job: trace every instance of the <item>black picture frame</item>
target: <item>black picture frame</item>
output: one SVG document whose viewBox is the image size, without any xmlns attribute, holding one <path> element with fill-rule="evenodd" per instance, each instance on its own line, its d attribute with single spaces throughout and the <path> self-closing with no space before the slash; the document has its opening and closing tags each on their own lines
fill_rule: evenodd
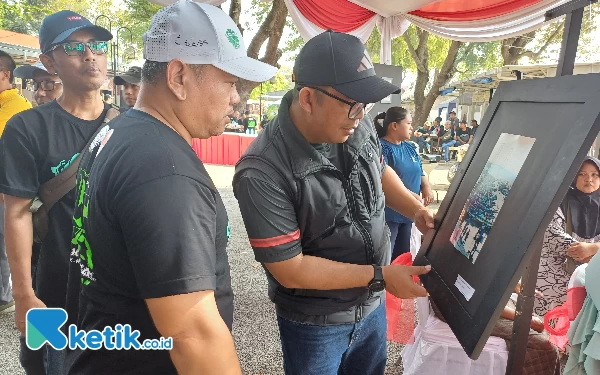
<svg viewBox="0 0 600 375">
<path fill-rule="evenodd" d="M 542 241 L 545 231 L 579 169 L 583 159 L 600 131 L 600 74 L 581 75 L 507 82 L 501 83 L 489 106 L 470 147 L 437 213 L 435 229 L 425 234 L 422 246 L 414 261 L 415 265 L 431 265 L 432 270 L 420 279 L 470 359 L 477 359 L 534 250 Z M 465 205 L 502 134 L 512 134 L 536 139 L 509 191 L 475 262 L 458 251 L 450 241 L 450 236 L 464 211 Z M 471 297 L 467 302 L 468 290 L 473 289 Z M 463 281 L 461 291 L 455 286 Z"/>
</svg>

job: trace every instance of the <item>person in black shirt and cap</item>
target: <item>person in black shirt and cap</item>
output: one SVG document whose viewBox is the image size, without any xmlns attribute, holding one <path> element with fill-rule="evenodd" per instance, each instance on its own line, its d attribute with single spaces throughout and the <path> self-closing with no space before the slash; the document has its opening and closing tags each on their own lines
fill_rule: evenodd
<svg viewBox="0 0 600 375">
<path fill-rule="evenodd" d="M 423 233 L 433 227 L 433 215 L 407 189 L 394 171 L 386 166 L 372 119 L 366 113 L 366 108 L 391 94 L 399 92 L 399 88 L 376 76 L 371 59 L 363 43 L 354 36 L 329 30 L 308 41 L 296 59 L 292 76 L 297 86 L 284 96 L 278 114 L 250 146 L 237 164 L 233 185 L 256 260 L 264 264 L 269 284 L 269 296 L 275 304 L 282 346 L 285 373 L 289 375 L 384 374 L 386 362 L 385 290 L 404 299 L 427 295 L 425 289 L 413 282 L 411 275 L 427 273 L 430 267 L 408 267 L 389 265 L 391 255 L 389 231 L 385 223 L 384 206 L 388 206 L 415 221 Z"/>
<path fill-rule="evenodd" d="M 123 74 L 119 75 L 114 78 L 114 85 L 123 85 L 123 94 L 124 100 L 126 105 L 119 109 L 121 113 L 126 112 L 130 108 L 134 107 L 137 100 L 140 89 L 141 75 L 142 67 L 132 66 Z"/>
<path fill-rule="evenodd" d="M 31 65 L 24 65 L 17 68 L 14 72 L 15 76 L 19 78 L 33 80 L 34 84 L 34 99 L 37 105 L 45 104 L 59 97 L 62 93 L 62 82 L 57 74 L 51 75 L 40 61 L 38 63 Z"/>
<path fill-rule="evenodd" d="M 14 298 L 16 303 L 15 324 L 24 337 L 26 330 L 26 314 L 32 308 L 65 308 L 73 214 L 75 203 L 75 189 L 71 190 L 56 202 L 48 213 L 48 233 L 41 239 L 41 248 L 36 271 L 36 286 L 32 285 L 32 252 L 34 233 L 31 209 L 33 200 L 44 184 L 60 174 L 74 161 L 105 118 L 110 107 L 101 100 L 100 89 L 106 79 L 108 42 L 112 39 L 112 34 L 107 30 L 94 24 L 75 12 L 63 10 L 46 17 L 41 24 L 39 36 L 41 54 L 40 59 L 51 76 L 57 75 L 62 79 L 63 93 L 58 99 L 17 114 L 10 119 L 0 141 L 3 154 L 0 170 L 0 192 L 5 196 L 5 212 L 6 244 L 12 276 Z M 45 346 L 42 350 L 47 351 L 47 374 L 63 374 L 63 352 Z"/>
<path fill-rule="evenodd" d="M 233 322 L 233 294 L 226 248 L 230 233 L 228 217 L 223 201 L 210 176 L 191 146 L 192 138 L 207 139 L 222 133 L 239 99 L 236 84 L 241 79 L 262 83 L 275 75 L 277 68 L 247 56 L 241 33 L 233 20 L 218 7 L 189 0 L 180 0 L 160 10 L 153 17 L 148 30 L 143 36 L 145 61 L 142 70 L 142 84 L 137 104 L 102 128 L 82 158 L 78 174 L 77 200 L 73 223 L 73 237 L 67 301 L 69 318 L 75 317 L 78 329 L 89 332 L 127 324 L 140 333 L 139 345 L 145 341 L 172 337 L 172 345 L 161 350 L 112 350 L 108 345 L 97 350 L 74 350 L 67 354 L 67 374 L 199 374 L 206 375 L 241 374 L 231 330 Z"/>
</svg>

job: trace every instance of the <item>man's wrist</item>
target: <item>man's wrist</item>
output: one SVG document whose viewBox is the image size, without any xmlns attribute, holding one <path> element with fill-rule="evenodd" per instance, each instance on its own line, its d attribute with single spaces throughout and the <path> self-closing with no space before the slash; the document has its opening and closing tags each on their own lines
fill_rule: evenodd
<svg viewBox="0 0 600 375">
<path fill-rule="evenodd" d="M 423 202 L 417 202 L 419 203 L 418 207 L 414 210 L 414 212 L 412 216 L 413 222 L 416 218 L 419 212 L 423 210 L 427 210 L 427 208 L 421 203 Z"/>
<path fill-rule="evenodd" d="M 12 294 L 14 299 L 17 300 L 27 299 L 30 298 L 35 297 L 35 293 L 32 287 L 25 287 L 21 288 L 13 288 Z"/>
</svg>

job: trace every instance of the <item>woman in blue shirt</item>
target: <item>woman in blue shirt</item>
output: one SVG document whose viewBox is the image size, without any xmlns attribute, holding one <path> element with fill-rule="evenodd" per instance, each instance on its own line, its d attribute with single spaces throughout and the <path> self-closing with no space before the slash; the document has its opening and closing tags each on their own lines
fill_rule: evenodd
<svg viewBox="0 0 600 375">
<path fill-rule="evenodd" d="M 413 192 L 415 198 L 421 200 L 420 193 L 426 206 L 433 202 L 433 193 L 423 170 L 420 158 L 413 145 L 407 142 L 412 134 L 412 119 L 407 110 L 401 107 L 390 107 L 386 113 L 382 113 L 375 117 L 376 128 L 381 141 L 383 154 L 387 165 L 395 171 L 409 190 Z M 398 256 L 410 250 L 410 237 L 413 222 L 390 208 L 386 207 L 385 211 L 387 223 L 390 229 L 391 237 L 392 261 Z"/>
</svg>

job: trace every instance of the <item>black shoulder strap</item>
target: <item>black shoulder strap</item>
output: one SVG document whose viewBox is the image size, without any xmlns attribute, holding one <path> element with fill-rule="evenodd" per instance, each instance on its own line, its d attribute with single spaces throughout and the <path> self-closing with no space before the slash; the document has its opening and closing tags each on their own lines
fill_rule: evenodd
<svg viewBox="0 0 600 375">
<path fill-rule="evenodd" d="M 77 157 L 67 168 L 50 180 L 41 185 L 38 194 L 43 205 L 48 213 L 52 206 L 71 190 L 75 187 L 76 183 L 77 171 L 84 151 L 87 150 L 106 123 L 116 117 L 120 114 L 117 110 L 112 107 L 108 109 L 102 122 L 98 128 L 88 141 Z"/>
</svg>

